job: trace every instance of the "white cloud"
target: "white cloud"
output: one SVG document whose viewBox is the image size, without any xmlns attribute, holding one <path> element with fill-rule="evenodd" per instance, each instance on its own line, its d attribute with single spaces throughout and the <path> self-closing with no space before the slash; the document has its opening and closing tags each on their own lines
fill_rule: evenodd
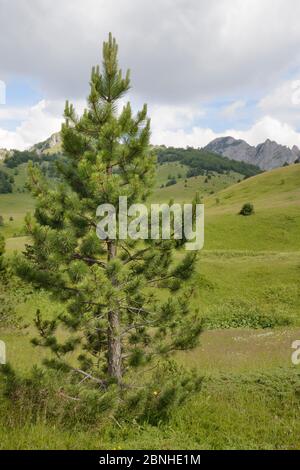
<svg viewBox="0 0 300 470">
<path fill-rule="evenodd" d="M 28 109 L 22 109 L 14 108 L 1 110 L 0 115 L 1 119 L 16 119 L 25 118 L 17 128 L 15 131 L 8 131 L 0 127 L 0 148 L 6 148 L 25 149 L 40 141 L 44 140 L 49 137 L 52 133 L 57 132 L 60 128 L 62 120 L 55 112 L 60 107 L 58 103 L 52 103 L 42 99 L 40 102 Z M 63 106 L 62 106 L 60 114 L 62 114 Z"/>
<path fill-rule="evenodd" d="M 3 104 L 5 104 L 6 100 L 6 85 L 1 79 L 0 82 L 0 105 Z"/>
<path fill-rule="evenodd" d="M 289 145 L 300 142 L 296 127 L 300 124 L 300 95 L 295 80 L 286 81 L 270 92 L 286 73 L 300 69 L 300 29 L 298 23 L 300 12 L 299 0 L 178 0 L 160 0 L 159 5 L 151 0 L 116 0 L 112 3 L 102 0 L 64 0 L 57 9 L 50 0 L 2 0 L 0 4 L 0 50 L 5 52 L 1 60 L 1 79 L 23 77 L 39 84 L 39 90 L 46 98 L 31 108 L 0 108 L 0 148 L 5 147 L 25 148 L 46 138 L 60 127 L 64 98 L 80 100 L 87 94 L 90 68 L 92 64 L 101 62 L 101 43 L 111 29 L 120 45 L 120 62 L 123 68 L 129 67 L 132 71 L 132 100 L 137 103 L 144 101 L 149 102 L 149 114 L 152 119 L 152 142 L 170 145 L 185 145 L 203 146 L 215 137 L 227 134 L 243 138 L 254 144 L 270 138 Z M 249 119 L 249 111 L 256 121 L 245 130 L 238 130 L 238 118 Z M 22 121 L 15 131 L 4 130 L 1 121 Z M 211 128 L 217 124 L 219 129 L 221 119 L 233 128 L 218 134 Z M 230 100 L 231 104 L 222 109 L 209 107 L 210 103 Z M 248 105 L 255 97 L 265 95 L 255 110 Z M 205 124 L 205 106 L 209 125 Z"/>
<path fill-rule="evenodd" d="M 215 138 L 228 135 L 245 140 L 250 144 L 256 145 L 269 138 L 283 145 L 292 146 L 296 144 L 300 147 L 300 133 L 291 125 L 267 115 L 262 117 L 246 130 L 231 128 L 221 133 L 214 132 L 211 128 L 194 125 L 196 119 L 204 116 L 204 111 L 199 111 L 191 107 L 167 106 L 157 106 L 150 107 L 149 113 L 151 117 L 152 137 L 152 144 L 164 144 L 169 146 L 184 147 L 188 146 L 203 147 Z M 61 128 L 63 103 L 58 101 L 52 102 L 43 100 L 27 110 L 15 108 L 11 109 L 4 115 L 13 119 L 24 114 L 25 118 L 15 131 L 8 131 L 0 128 L 0 148 L 8 148 L 25 149 L 40 141 L 44 140 Z M 74 102 L 75 108 L 80 114 L 84 107 L 84 101 Z"/>
<path fill-rule="evenodd" d="M 200 99 L 235 93 L 239 90 L 249 91 L 267 87 L 290 67 L 300 66 L 300 54 L 299 50 L 300 32 L 299 24 L 300 8 L 299 0 L 192 0 L 160 0 L 159 4 L 150 0 L 117 0 L 110 2 L 103 0 L 65 0 L 55 9 L 52 0 L 7 0 L 0 2 L 0 22 L 1 40 L 0 49 L 4 52 L 1 62 L 2 79 L 15 75 L 30 77 L 38 81 L 49 99 L 81 97 L 86 93 L 91 64 L 100 61 L 101 43 L 107 36 L 108 31 L 112 31 L 120 45 L 120 58 L 122 66 L 131 68 L 135 92 L 145 100 L 163 104 L 185 103 L 189 105 Z"/>
<path fill-rule="evenodd" d="M 280 144 L 285 145 L 291 147 L 294 145 L 300 146 L 300 133 L 295 130 L 295 128 L 288 124 L 280 121 L 270 116 L 265 116 L 257 121 L 252 127 L 245 131 L 229 130 L 225 133 L 234 137 L 239 138 L 246 140 L 249 144 L 256 145 L 263 142 L 267 139 L 273 140 Z"/>
<path fill-rule="evenodd" d="M 152 136 L 152 143 L 157 145 L 161 145 L 163 144 L 167 146 L 181 147 L 184 148 L 187 146 L 198 147 L 202 147 L 209 143 L 209 142 L 217 137 L 221 136 L 213 131 L 212 129 L 207 128 L 193 127 L 190 131 L 186 131 L 182 129 L 173 130 L 163 129 L 158 129 L 153 131 Z"/>
<path fill-rule="evenodd" d="M 153 132 L 153 143 L 158 145 L 163 144 L 170 146 L 187 147 L 185 146 L 201 147 L 205 146 L 212 140 L 219 137 L 227 136 L 231 136 L 237 139 L 242 139 L 253 145 L 257 145 L 268 139 L 274 140 L 278 143 L 292 147 L 294 144 L 300 146 L 300 134 L 290 125 L 279 121 L 269 116 L 265 116 L 259 120 L 246 130 L 229 129 L 221 133 L 217 133 L 209 128 L 194 127 L 190 130 L 186 131 L 182 129 L 158 129 Z"/>
<path fill-rule="evenodd" d="M 6 121 L 15 120 L 24 120 L 28 117 L 29 109 L 28 107 L 12 107 L 0 106 L 0 121 L 3 120 L 8 120 Z"/>
<path fill-rule="evenodd" d="M 153 106 L 149 106 L 149 114 L 151 118 L 151 122 L 153 131 L 161 129 L 167 129 L 172 130 L 182 128 L 189 128 L 197 118 L 203 117 L 205 115 L 205 111 L 200 109 L 187 106 L 155 105 Z"/>
<path fill-rule="evenodd" d="M 225 107 L 221 110 L 221 114 L 223 117 L 231 119 L 236 116 L 237 112 L 246 107 L 246 102 L 243 100 L 238 100 Z"/>
<path fill-rule="evenodd" d="M 289 80 L 282 83 L 268 94 L 259 102 L 258 107 L 264 114 L 272 115 L 275 118 L 288 123 L 288 124 L 298 126 L 300 125 L 300 79 L 295 79 L 293 80 Z"/>
</svg>

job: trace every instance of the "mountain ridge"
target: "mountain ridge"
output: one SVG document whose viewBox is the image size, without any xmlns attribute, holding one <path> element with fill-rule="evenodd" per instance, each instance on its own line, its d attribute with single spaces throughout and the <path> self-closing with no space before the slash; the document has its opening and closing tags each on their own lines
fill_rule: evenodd
<svg viewBox="0 0 300 470">
<path fill-rule="evenodd" d="M 242 139 L 236 139 L 231 136 L 226 136 L 224 137 L 216 138 L 203 148 L 204 149 L 232 159 L 252 164 L 257 166 L 263 170 L 269 170 L 289 164 L 295 163 L 296 161 L 300 159 L 300 149 L 295 145 L 291 148 L 287 147 L 269 139 L 264 142 L 259 144 L 256 146 L 252 146 Z"/>
<path fill-rule="evenodd" d="M 243 139 L 237 139 L 231 136 L 225 136 L 216 138 L 203 147 L 203 149 L 222 156 L 230 158 L 230 159 L 247 163 L 257 166 L 262 170 L 269 170 L 300 161 L 300 149 L 295 145 L 291 148 L 287 146 L 279 144 L 275 141 L 269 139 L 255 146 L 251 145 Z M 62 152 L 62 141 L 60 132 L 56 132 L 47 139 L 32 146 L 28 151 L 34 151 L 40 156 Z M 0 148 L 0 160 L 3 160 L 14 152 L 14 151 Z M 158 148 L 161 146 L 153 146 Z"/>
</svg>

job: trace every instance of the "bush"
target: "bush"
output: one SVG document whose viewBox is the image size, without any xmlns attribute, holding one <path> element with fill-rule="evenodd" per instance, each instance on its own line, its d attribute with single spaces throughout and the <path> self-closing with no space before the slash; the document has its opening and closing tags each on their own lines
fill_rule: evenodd
<svg viewBox="0 0 300 470">
<path fill-rule="evenodd" d="M 146 383 L 141 380 L 142 387 L 124 389 L 122 400 L 118 400 L 116 389 L 113 385 L 106 390 L 102 390 L 92 384 L 87 387 L 82 387 L 80 383 L 76 383 L 72 374 L 67 381 L 65 375 L 46 369 L 34 366 L 26 377 L 17 374 L 9 364 L 2 367 L 0 373 L 2 384 L 2 392 L 11 408 L 9 419 L 11 425 L 30 423 L 33 424 L 42 421 L 50 425 L 57 425 L 66 429 L 72 429 L 76 426 L 88 429 L 92 426 L 113 419 L 119 423 L 132 422 L 144 424 L 148 423 L 154 426 L 169 420 L 176 409 L 200 390 L 203 378 L 193 371 L 186 371 L 171 360 L 159 365 L 149 377 Z"/>
<path fill-rule="evenodd" d="M 168 181 L 165 186 L 167 187 L 170 186 L 175 185 L 177 182 L 175 178 L 169 180 Z"/>
<path fill-rule="evenodd" d="M 239 213 L 239 215 L 248 216 L 254 214 L 254 208 L 253 204 L 249 203 L 245 203 Z"/>
<path fill-rule="evenodd" d="M 3 394 L 7 401 L 8 405 L 12 407 L 10 415 L 10 424 L 12 425 L 29 423 L 32 424 L 42 421 L 48 424 L 53 424 L 67 428 L 73 428 L 77 425 L 81 425 L 84 428 L 94 425 L 101 420 L 103 422 L 106 417 L 114 409 L 116 402 L 116 395 L 113 388 L 109 391 L 104 392 L 91 387 L 84 388 L 73 384 L 70 380 L 66 381 L 62 373 L 60 374 L 34 366 L 26 377 L 24 377 L 16 373 L 8 363 L 0 369 L 1 379 L 3 386 Z"/>
<path fill-rule="evenodd" d="M 127 420 L 131 417 L 137 422 L 143 424 L 147 423 L 153 426 L 157 426 L 161 423 L 166 422 L 171 418 L 174 411 L 182 406 L 184 402 L 190 398 L 201 389 L 203 378 L 194 371 L 188 371 L 177 365 L 174 361 L 171 360 L 163 364 L 159 365 L 151 377 L 151 381 L 146 389 L 131 392 L 119 413 L 119 417 Z"/>
<path fill-rule="evenodd" d="M 0 194 L 2 194 L 11 193 L 13 189 L 12 185 L 14 181 L 12 177 L 5 172 L 1 170 L 0 171 Z"/>
</svg>

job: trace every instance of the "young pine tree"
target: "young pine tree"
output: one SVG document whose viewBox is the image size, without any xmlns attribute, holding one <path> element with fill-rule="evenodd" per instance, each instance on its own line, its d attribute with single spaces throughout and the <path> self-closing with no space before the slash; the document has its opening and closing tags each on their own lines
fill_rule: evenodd
<svg viewBox="0 0 300 470">
<path fill-rule="evenodd" d="M 102 70 L 98 66 L 92 69 L 87 107 L 82 116 L 78 118 L 72 105 L 67 102 L 65 109 L 65 123 L 61 130 L 64 156 L 58 164 L 59 182 L 50 184 L 35 166 L 29 166 L 30 188 L 36 199 L 35 218 L 26 217 L 26 224 L 33 241 L 23 255 L 17 257 L 15 264 L 17 275 L 38 287 L 44 288 L 65 305 L 65 313 L 50 321 L 44 320 L 38 311 L 36 322 L 40 335 L 34 344 L 50 348 L 54 356 L 47 365 L 68 371 L 80 381 L 89 382 L 106 389 L 112 382 L 120 388 L 129 386 L 133 376 L 132 369 L 150 363 L 154 358 L 166 356 L 175 351 L 188 349 L 195 345 L 201 329 L 200 319 L 189 308 L 189 292 L 181 292 L 181 288 L 192 274 L 196 257 L 194 253 L 180 256 L 181 261 L 175 265 L 173 257 L 174 250 L 181 247 L 177 240 L 100 240 L 96 234 L 96 208 L 103 203 L 114 204 L 118 214 L 119 196 L 128 196 L 128 205 L 146 200 L 150 190 L 155 170 L 155 160 L 149 148 L 150 126 L 146 105 L 134 116 L 129 102 L 119 111 L 120 100 L 130 88 L 129 71 L 124 77 L 118 67 L 117 55 L 118 47 L 114 38 L 110 34 L 108 42 L 104 42 Z M 59 335 L 62 327 L 67 328 L 68 335 Z"/>
</svg>

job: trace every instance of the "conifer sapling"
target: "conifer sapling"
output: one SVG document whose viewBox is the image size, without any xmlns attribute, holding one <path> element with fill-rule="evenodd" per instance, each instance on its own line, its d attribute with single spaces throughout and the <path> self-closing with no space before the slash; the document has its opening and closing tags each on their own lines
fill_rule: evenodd
<svg viewBox="0 0 300 470">
<path fill-rule="evenodd" d="M 15 264 L 17 274 L 35 286 L 49 291 L 53 297 L 65 306 L 63 313 L 53 320 L 43 320 L 42 313 L 38 312 L 35 322 L 40 334 L 34 344 L 49 348 L 54 355 L 46 362 L 49 366 L 68 371 L 74 377 L 104 389 L 115 383 L 120 390 L 130 386 L 134 367 L 144 367 L 155 359 L 169 356 L 173 351 L 189 349 L 196 345 L 202 322 L 189 306 L 190 292 L 183 289 L 194 270 L 196 252 L 185 254 L 178 240 L 100 240 L 96 234 L 96 211 L 99 204 L 110 203 L 118 209 L 119 196 L 127 196 L 129 204 L 145 201 L 151 189 L 156 169 L 156 162 L 149 144 L 150 128 L 146 105 L 134 116 L 129 102 L 119 111 L 121 101 L 130 87 L 129 71 L 124 76 L 119 68 L 117 59 L 118 47 L 111 34 L 103 46 L 103 61 L 101 71 L 98 66 L 92 69 L 87 107 L 82 116 L 77 116 L 73 106 L 67 102 L 65 109 L 65 121 L 61 130 L 64 157 L 58 162 L 59 180 L 54 184 L 46 179 L 35 165 L 29 167 L 29 186 L 36 200 L 35 217 L 26 216 L 26 227 L 32 239 L 24 254 L 16 257 Z M 175 249 L 180 251 L 176 263 L 174 257 Z M 67 328 L 67 334 L 59 335 L 62 328 Z"/>
</svg>

